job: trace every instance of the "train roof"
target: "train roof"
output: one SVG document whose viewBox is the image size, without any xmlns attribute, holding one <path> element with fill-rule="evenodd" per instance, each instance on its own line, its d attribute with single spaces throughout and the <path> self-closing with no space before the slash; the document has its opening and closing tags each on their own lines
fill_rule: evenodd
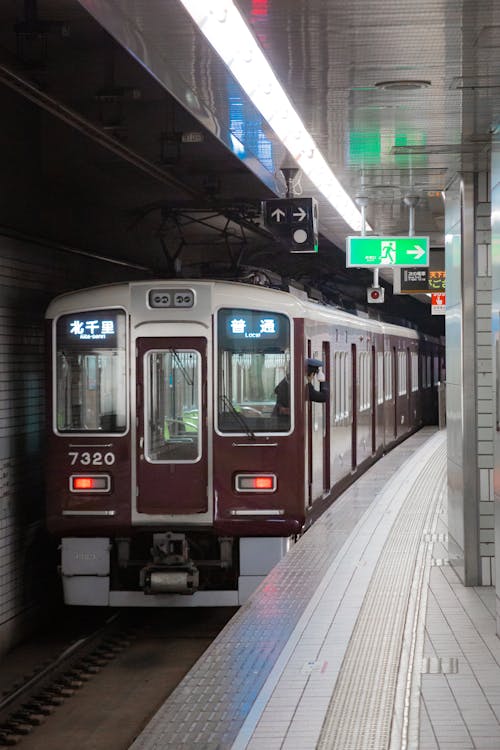
<svg viewBox="0 0 500 750">
<path fill-rule="evenodd" d="M 100 309 L 127 305 L 131 289 L 139 287 L 149 288 L 166 287 L 213 287 L 215 307 L 226 306 L 276 308 L 292 317 L 308 317 L 317 321 L 331 324 L 333 318 L 337 325 L 344 325 L 387 335 L 404 335 L 408 338 L 417 339 L 422 337 L 416 330 L 362 316 L 355 315 L 335 306 L 329 306 L 309 298 L 306 293 L 292 288 L 288 291 L 234 281 L 210 279 L 166 279 L 162 278 L 125 282 L 96 286 L 68 292 L 58 296 L 49 305 L 46 312 L 46 318 L 57 317 L 62 314 L 90 309 Z"/>
</svg>

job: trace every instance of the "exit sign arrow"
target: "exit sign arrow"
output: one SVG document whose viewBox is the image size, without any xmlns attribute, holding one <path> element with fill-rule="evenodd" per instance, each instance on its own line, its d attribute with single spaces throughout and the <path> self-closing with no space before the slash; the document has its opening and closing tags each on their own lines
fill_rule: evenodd
<svg viewBox="0 0 500 750">
<path fill-rule="evenodd" d="M 397 267 L 429 266 L 429 259 L 430 243 L 428 237 L 410 237 L 406 236 L 388 237 L 368 237 L 353 236 L 347 237 L 346 260 L 346 267 L 384 267 L 388 266 Z"/>
<path fill-rule="evenodd" d="M 408 250 L 408 255 L 413 255 L 416 261 L 424 256 L 426 251 L 421 247 L 417 245 L 415 250 Z"/>
</svg>

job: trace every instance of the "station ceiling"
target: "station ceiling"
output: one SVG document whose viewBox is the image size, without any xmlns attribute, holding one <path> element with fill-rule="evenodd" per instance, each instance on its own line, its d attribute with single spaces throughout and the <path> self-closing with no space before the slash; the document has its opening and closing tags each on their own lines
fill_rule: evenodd
<svg viewBox="0 0 500 750">
<path fill-rule="evenodd" d="M 177 0 L 7 0 L 0 4 L 0 67 L 4 197 L 0 210 L 3 232 L 42 238 L 115 259 L 153 274 L 212 273 L 229 268 L 263 268 L 333 294 L 334 301 L 363 301 L 372 273 L 345 269 L 345 237 L 355 233 L 300 171 L 293 189 L 318 199 L 320 239 L 319 255 L 291 255 L 269 235 L 259 218 L 260 201 L 286 194 L 282 170 L 297 164 Z M 376 235 L 407 235 L 409 227 L 408 197 L 416 202 L 414 233 L 429 236 L 435 250 L 444 246 L 444 192 L 458 173 L 487 167 L 491 134 L 498 126 L 500 115 L 500 5 L 494 0 L 399 0 L 238 0 L 238 6 L 320 152 L 352 199 L 366 198 L 366 218 Z M 384 309 L 429 324 L 429 304 L 389 294 Z"/>
</svg>

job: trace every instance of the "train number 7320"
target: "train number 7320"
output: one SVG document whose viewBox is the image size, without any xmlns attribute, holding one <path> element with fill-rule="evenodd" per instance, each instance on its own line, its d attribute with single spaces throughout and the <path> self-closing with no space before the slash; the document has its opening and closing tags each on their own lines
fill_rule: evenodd
<svg viewBox="0 0 500 750">
<path fill-rule="evenodd" d="M 115 454 L 109 451 L 105 453 L 100 452 L 78 451 L 71 451 L 67 453 L 70 458 L 70 463 L 73 467 L 74 465 L 93 466 L 104 466 L 102 465 L 110 466 L 115 463 Z"/>
</svg>

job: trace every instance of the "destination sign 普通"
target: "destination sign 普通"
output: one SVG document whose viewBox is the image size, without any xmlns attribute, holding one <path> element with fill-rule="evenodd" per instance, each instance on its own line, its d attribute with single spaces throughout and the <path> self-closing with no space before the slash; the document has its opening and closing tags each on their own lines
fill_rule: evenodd
<svg viewBox="0 0 500 750">
<path fill-rule="evenodd" d="M 347 267 L 402 267 L 429 266 L 429 237 L 371 237 L 351 236 L 347 237 L 346 262 Z"/>
</svg>

